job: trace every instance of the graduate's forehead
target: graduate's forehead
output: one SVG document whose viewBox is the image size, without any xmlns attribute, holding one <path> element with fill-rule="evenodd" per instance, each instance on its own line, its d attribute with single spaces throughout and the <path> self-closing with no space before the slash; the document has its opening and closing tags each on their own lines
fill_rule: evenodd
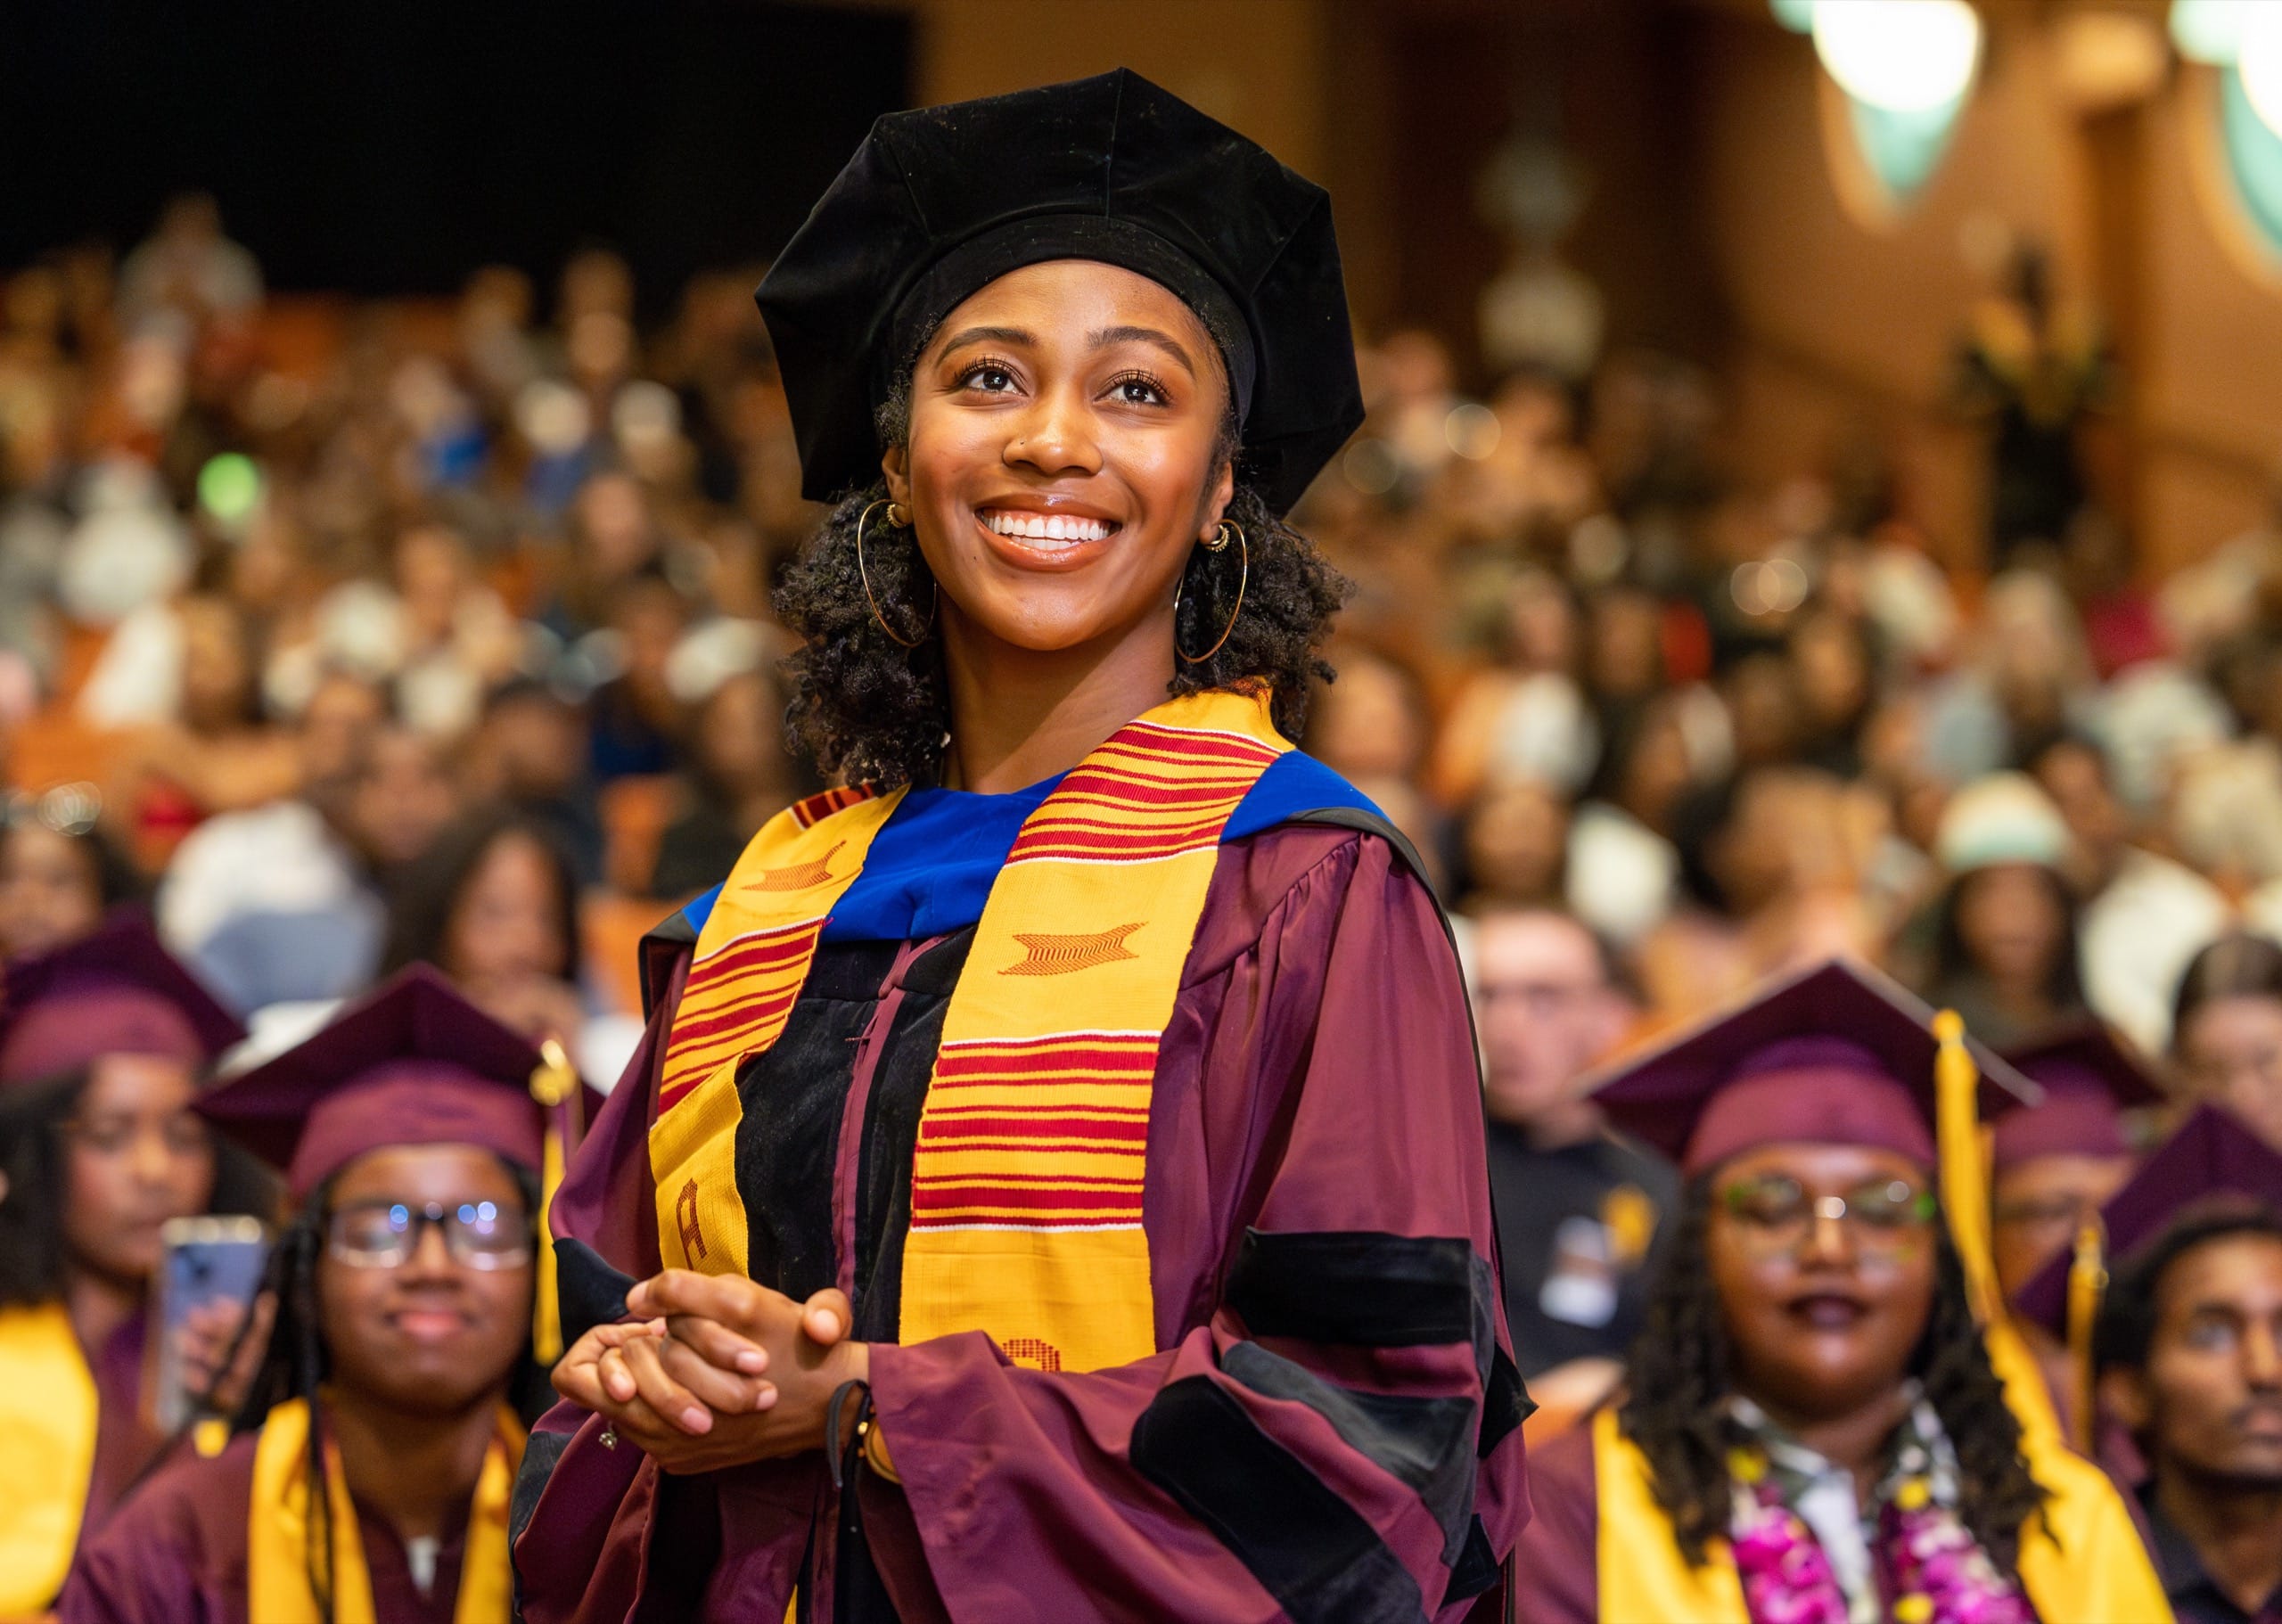
<svg viewBox="0 0 2282 1624">
<path fill-rule="evenodd" d="M 1135 271 L 1098 260 L 1063 258 L 1025 266 L 990 280 L 948 312 L 928 347 L 928 356 L 945 359 L 965 349 L 993 345 L 1021 351 L 1090 354 L 1137 347 L 1155 350 L 1163 361 L 1194 378 L 1219 374 L 1219 351 L 1201 318 L 1183 299 L 1162 283 Z"/>
<path fill-rule="evenodd" d="M 494 1200 L 520 1199 L 518 1185 L 498 1154 L 487 1147 L 470 1144 L 386 1144 L 351 1159 L 334 1177 L 332 1198 L 336 1206 L 370 1200 L 439 1201 L 449 1203 L 468 1195 Z"/>
</svg>

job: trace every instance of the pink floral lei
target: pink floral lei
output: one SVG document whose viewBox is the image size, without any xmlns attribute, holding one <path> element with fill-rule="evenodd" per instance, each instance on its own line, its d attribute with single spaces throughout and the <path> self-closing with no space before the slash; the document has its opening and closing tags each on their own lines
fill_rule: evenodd
<svg viewBox="0 0 2282 1624">
<path fill-rule="evenodd" d="M 1879 1537 L 1890 1584 L 1893 1624 L 2035 1624 L 2034 1615 L 2017 1588 L 1996 1570 L 1950 1508 L 1937 1503 L 1924 1475 L 1902 1475 L 1880 1513 Z M 1849 1624 L 1847 1598 L 1823 1550 L 1801 1519 L 1785 1505 L 1768 1472 L 1766 1457 L 1756 1450 L 1738 1449 L 1731 1458 L 1731 1471 L 1739 1488 L 1730 1544 L 1753 1624 Z"/>
</svg>

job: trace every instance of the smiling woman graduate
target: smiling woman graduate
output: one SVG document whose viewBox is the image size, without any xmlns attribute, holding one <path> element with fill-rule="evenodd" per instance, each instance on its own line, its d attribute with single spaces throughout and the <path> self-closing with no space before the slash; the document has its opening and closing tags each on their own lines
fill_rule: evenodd
<svg viewBox="0 0 2282 1624">
<path fill-rule="evenodd" d="M 536 1213 L 555 1124 L 577 1107 L 568 1069 L 469 1004 L 430 968 L 416 965 L 344 1011 L 301 1045 L 216 1087 L 200 1111 L 285 1175 L 296 1211 L 272 1259 L 276 1325 L 232 1440 L 211 1458 L 179 1457 L 153 1476 L 80 1556 L 58 1607 L 63 1624 L 504 1624 L 513 1605 L 507 1510 L 528 1416 L 548 1392 L 532 1344 L 551 1333 Z"/>
<path fill-rule="evenodd" d="M 726 882 L 651 941 L 651 1034 L 554 1208 L 570 1319 L 600 1320 L 555 1372 L 567 1404 L 534 1433 L 517 1565 L 533 1623 L 629 1616 L 870 1620 L 1457 1619 L 1487 1606 L 1523 1513 L 1517 1383 L 1500 1318 L 1475 1063 L 1456 956 L 1409 850 L 1364 799 L 1291 747 L 1341 585 L 1282 515 L 1361 416 L 1327 198 L 1257 146 L 1129 72 L 882 119 L 761 286 L 812 496 L 839 502 L 780 600 L 808 644 L 796 661 L 795 728 L 853 787 L 797 807 L 761 831 Z"/>
<path fill-rule="evenodd" d="M 1699 1624 L 2163 1624 L 2170 1612 L 2121 1497 L 2095 1466 L 2065 1452 L 2034 1369 L 1996 1314 L 1975 1095 L 1995 1103 L 2034 1099 L 2034 1087 L 1876 972 L 1835 962 L 1766 987 L 1739 1006 L 1617 1068 L 1595 1095 L 1617 1124 L 1674 1156 L 1688 1183 L 1621 1399 L 1532 1462 L 1533 1519 L 1517 1555 L 1520 1619 L 1531 1624 L 1679 1620 Z"/>
</svg>

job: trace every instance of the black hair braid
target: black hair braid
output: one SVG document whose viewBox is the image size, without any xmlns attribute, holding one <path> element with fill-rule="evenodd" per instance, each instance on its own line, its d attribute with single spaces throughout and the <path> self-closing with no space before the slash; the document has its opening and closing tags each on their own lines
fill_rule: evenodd
<svg viewBox="0 0 2282 1624">
<path fill-rule="evenodd" d="M 1703 1563 L 1707 1542 L 1729 1531 L 1732 1506 L 1728 1451 L 1741 1435 L 1724 1407 L 1729 1389 L 1727 1345 L 1715 1288 L 1703 1264 L 1710 1202 L 1702 1180 L 1688 1185 L 1646 1303 L 1642 1329 L 1629 1357 L 1628 1392 L 1619 1416 L 1624 1431 L 1646 1460 L 1657 1501 L 1670 1520 L 1681 1552 L 1692 1566 Z"/>
<path fill-rule="evenodd" d="M 2048 1495 L 2032 1475 L 2022 1450 L 2022 1430 L 1989 1358 L 1980 1326 L 1972 1311 L 1963 1264 L 1943 1223 L 1936 1226 L 1936 1289 L 1927 1329 L 1911 1364 L 1958 1458 L 1960 1520 L 1999 1569 L 2010 1574 L 2016 1567 L 2021 1530 L 2032 1516 L 2040 1515 Z"/>
<path fill-rule="evenodd" d="M 324 1412 L 317 1395 L 328 1370 L 316 1287 L 316 1266 L 323 1251 L 331 1187 L 329 1180 L 284 1229 L 272 1252 L 265 1287 L 275 1296 L 276 1310 L 269 1343 L 233 1428 L 238 1432 L 258 1429 L 275 1405 L 300 1398 L 308 1413 L 303 1479 L 308 1488 L 304 1561 L 310 1589 L 324 1624 L 333 1624 L 335 1610 L 332 1562 L 333 1538 L 331 1497 L 326 1487 Z"/>
<path fill-rule="evenodd" d="M 804 645 L 792 657 L 788 728 L 792 742 L 828 774 L 881 786 L 939 780 L 949 720 L 939 639 L 933 631 L 937 587 L 909 531 L 888 528 L 880 511 L 864 529 L 861 570 L 856 545 L 858 523 L 868 508 L 887 499 L 883 484 L 842 499 L 785 573 L 775 607 Z M 1350 586 L 1309 540 L 1272 512 L 1252 487 L 1239 484 L 1226 513 L 1244 540 L 1216 553 L 1198 545 L 1184 566 L 1175 648 L 1211 658 L 1177 660 L 1171 696 L 1221 688 L 1271 690 L 1274 723 L 1288 737 L 1302 731 L 1311 685 L 1333 675 L 1318 652 Z M 903 647 L 880 623 L 882 614 L 914 647 Z"/>
<path fill-rule="evenodd" d="M 1728 1451 L 1743 1435 L 1728 1415 L 1728 1358 L 1717 1292 L 1703 1261 L 1712 1199 L 1708 1179 L 1698 1178 L 1688 1185 L 1669 1249 L 1650 1291 L 1644 1326 L 1629 1360 L 1629 1391 L 1620 1414 L 1624 1431 L 1648 1462 L 1656 1500 L 1672 1521 L 1679 1546 L 1691 1565 L 1702 1565 L 1708 1541 L 1728 1533 L 1733 1507 Z M 1935 1292 L 1927 1326 L 1909 1364 L 1958 1457 L 1959 1519 L 1999 1570 L 2010 1574 L 2016 1565 L 2021 1529 L 2047 1499 L 2021 1452 L 2021 1427 L 2007 1403 L 1970 1306 L 1963 1266 L 1943 1223 L 1935 1223 Z"/>
</svg>

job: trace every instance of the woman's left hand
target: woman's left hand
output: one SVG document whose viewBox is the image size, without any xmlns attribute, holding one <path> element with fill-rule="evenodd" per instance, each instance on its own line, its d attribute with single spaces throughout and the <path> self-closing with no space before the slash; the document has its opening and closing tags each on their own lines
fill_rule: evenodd
<svg viewBox="0 0 2282 1624">
<path fill-rule="evenodd" d="M 668 1270 L 628 1292 L 628 1313 L 664 1325 L 665 1335 L 631 1338 L 600 1353 L 594 1372 L 602 1394 L 638 1423 L 631 1435 L 665 1470 L 680 1473 L 708 1471 L 825 1448 L 825 1413 L 831 1396 L 843 1382 L 868 1376 L 868 1345 L 842 1340 L 853 1318 L 843 1295 L 829 1290 L 802 1304 L 743 1277 Z M 751 1407 L 708 1403 L 705 1396 L 754 1391 Z M 642 1417 L 667 1417 L 675 1423 L 666 1431 L 637 1424 Z"/>
</svg>

